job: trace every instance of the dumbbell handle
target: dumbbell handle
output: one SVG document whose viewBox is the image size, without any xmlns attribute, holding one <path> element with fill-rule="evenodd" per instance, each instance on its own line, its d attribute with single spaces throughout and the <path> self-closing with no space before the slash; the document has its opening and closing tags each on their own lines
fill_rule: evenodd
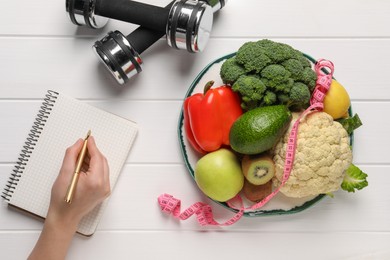
<svg viewBox="0 0 390 260">
<path fill-rule="evenodd" d="M 131 44 L 136 51 L 140 54 L 142 53 L 161 38 L 165 35 L 165 32 L 160 32 L 145 28 L 141 27 L 139 27 L 126 37 L 126 38 Z"/>
<path fill-rule="evenodd" d="M 126 36 L 126 38 L 137 52 L 140 54 L 142 53 L 156 42 L 165 35 L 165 30 L 161 31 L 158 31 L 147 28 L 145 26 L 141 26 L 134 30 L 133 32 Z M 162 8 L 166 12 L 170 10 L 172 6 L 175 1 L 170 2 L 166 7 Z"/>
<path fill-rule="evenodd" d="M 97 15 L 136 24 L 141 24 L 143 27 L 155 30 L 156 31 L 165 32 L 170 8 L 168 9 L 139 2 L 126 0 L 96 0 L 95 13 Z M 169 5 L 172 6 L 173 2 Z"/>
</svg>

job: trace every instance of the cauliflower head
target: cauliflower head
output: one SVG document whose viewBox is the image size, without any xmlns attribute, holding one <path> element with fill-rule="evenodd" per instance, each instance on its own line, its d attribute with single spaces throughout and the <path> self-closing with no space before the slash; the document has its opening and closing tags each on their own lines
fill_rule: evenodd
<svg viewBox="0 0 390 260">
<path fill-rule="evenodd" d="M 352 152 L 350 146 L 348 134 L 341 124 L 333 120 L 331 116 L 324 112 L 312 112 L 301 119 L 301 122 L 298 128 L 296 152 L 292 170 L 289 179 L 280 190 L 285 196 L 298 198 L 328 193 L 333 192 L 339 189 L 344 177 L 345 172 L 352 162 Z M 298 117 L 299 113 L 293 113 L 293 119 L 288 130 L 275 146 L 272 151 L 274 158 L 276 174 L 273 180 L 274 186 L 280 186 L 283 176 L 283 171 L 289 134 L 292 126 Z"/>
</svg>

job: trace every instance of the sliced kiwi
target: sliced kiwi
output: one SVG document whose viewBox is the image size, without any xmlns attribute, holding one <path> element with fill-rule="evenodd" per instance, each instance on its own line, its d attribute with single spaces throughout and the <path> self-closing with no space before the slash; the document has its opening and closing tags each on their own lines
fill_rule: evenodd
<svg viewBox="0 0 390 260">
<path fill-rule="evenodd" d="M 245 180 L 243 188 L 243 192 L 245 197 L 249 200 L 253 202 L 258 202 L 260 201 L 270 194 L 271 194 L 272 190 L 272 181 L 268 181 L 268 182 L 262 185 L 254 185 L 249 182 Z"/>
<path fill-rule="evenodd" d="M 261 185 L 266 183 L 270 181 L 275 174 L 275 166 L 273 161 L 270 155 L 266 154 L 260 154 L 258 155 L 245 155 L 242 160 L 242 170 L 245 177 L 251 184 L 256 185 Z"/>
</svg>

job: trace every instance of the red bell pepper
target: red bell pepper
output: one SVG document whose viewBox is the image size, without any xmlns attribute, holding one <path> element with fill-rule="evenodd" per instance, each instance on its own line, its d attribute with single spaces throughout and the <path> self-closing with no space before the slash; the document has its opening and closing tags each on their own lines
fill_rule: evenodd
<svg viewBox="0 0 390 260">
<path fill-rule="evenodd" d="M 222 86 L 210 89 L 214 82 L 210 81 L 206 85 L 204 89 L 204 93 L 197 93 L 187 98 L 184 102 L 183 109 L 185 133 L 189 142 L 195 150 L 201 153 L 211 152 L 217 150 L 224 145 L 228 146 L 230 144 L 229 137 L 230 128 L 235 121 L 243 112 L 240 104 L 241 102 L 240 98 L 236 92 L 232 91 L 230 87 L 226 86 Z"/>
</svg>

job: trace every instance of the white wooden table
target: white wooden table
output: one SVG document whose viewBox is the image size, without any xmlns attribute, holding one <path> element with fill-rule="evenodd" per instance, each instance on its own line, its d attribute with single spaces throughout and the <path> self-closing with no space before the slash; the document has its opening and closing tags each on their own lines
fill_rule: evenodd
<svg viewBox="0 0 390 260">
<path fill-rule="evenodd" d="M 95 235 L 89 238 L 75 236 L 68 255 L 70 259 L 216 259 L 390 259 L 390 169 L 389 142 L 390 85 L 389 80 L 390 42 L 390 2 L 385 0 L 358 1 L 354 0 L 274 0 L 270 1 L 250 0 L 230 0 L 224 9 L 216 16 L 211 38 L 205 51 L 196 55 L 169 48 L 163 38 L 142 54 L 145 70 L 121 89 L 91 51 L 92 44 L 111 30 L 120 30 L 126 35 L 138 26 L 111 20 L 103 30 L 78 28 L 70 22 L 65 12 L 65 0 L 0 1 L 0 187 L 4 187 L 47 89 L 63 92 L 99 107 L 138 122 L 140 132 Z M 334 198 L 327 198 L 302 212 L 290 215 L 243 219 L 231 227 L 200 227 L 194 218 L 182 222 L 161 213 L 156 198 L 166 192 L 180 198 L 184 208 L 196 201 L 210 202 L 218 219 L 222 221 L 232 216 L 231 212 L 212 202 L 202 195 L 187 172 L 181 155 L 177 134 L 177 124 L 184 95 L 192 81 L 201 69 L 216 58 L 235 51 L 245 42 L 265 38 L 286 43 L 317 58 L 331 59 L 336 65 L 335 76 L 347 89 L 351 97 L 353 110 L 360 115 L 364 125 L 355 132 L 354 163 L 369 174 L 369 187 L 354 194 L 336 192 Z M 0 259 L 25 259 L 35 243 L 43 226 L 42 222 L 9 209 L 4 202 L 0 205 Z M 164 6 L 168 4 L 167 0 L 142 0 L 149 3 Z"/>
</svg>

